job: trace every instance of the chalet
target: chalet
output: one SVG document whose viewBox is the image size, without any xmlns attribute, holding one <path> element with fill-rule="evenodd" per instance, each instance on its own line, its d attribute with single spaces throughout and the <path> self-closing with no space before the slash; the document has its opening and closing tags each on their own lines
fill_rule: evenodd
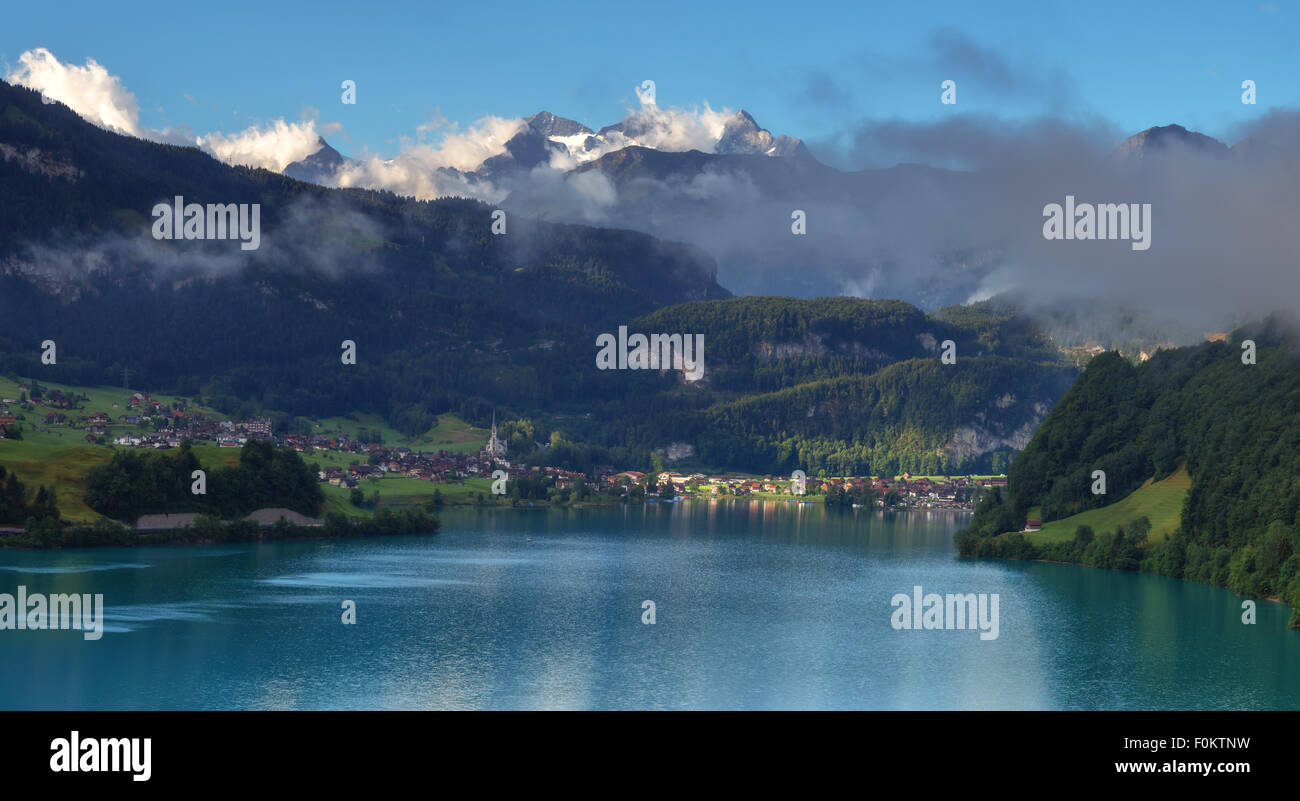
<svg viewBox="0 0 1300 801">
<path fill-rule="evenodd" d="M 107 425 L 110 419 L 108 413 L 100 412 L 90 415 L 88 418 L 88 422 L 92 425 Z"/>
<path fill-rule="evenodd" d="M 0 425 L 11 424 L 15 423 L 17 421 L 13 415 L 0 415 Z"/>
<path fill-rule="evenodd" d="M 127 414 L 119 417 L 120 421 L 127 424 L 138 424 L 140 421 L 140 416 L 135 414 Z"/>
<path fill-rule="evenodd" d="M 45 424 L 62 424 L 66 422 L 67 419 L 65 414 L 54 412 L 49 412 L 44 417 Z"/>
<path fill-rule="evenodd" d="M 383 477 L 383 472 L 380 468 L 376 466 L 352 464 L 348 466 L 348 471 L 351 476 L 358 478 L 370 478 L 377 479 Z"/>
<path fill-rule="evenodd" d="M 1038 519 L 1028 519 L 1024 529 L 1025 532 L 1033 532 L 1040 531 L 1042 527 L 1042 521 Z"/>
</svg>

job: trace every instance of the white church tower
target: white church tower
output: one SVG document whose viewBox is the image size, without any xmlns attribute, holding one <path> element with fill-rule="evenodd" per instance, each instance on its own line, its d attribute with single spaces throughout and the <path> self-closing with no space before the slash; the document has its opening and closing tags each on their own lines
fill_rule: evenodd
<svg viewBox="0 0 1300 801">
<path fill-rule="evenodd" d="M 498 434 L 494 411 L 492 424 L 489 439 L 484 449 L 483 454 L 485 457 L 494 461 L 502 461 L 506 455 L 507 451 L 507 443 Z"/>
</svg>

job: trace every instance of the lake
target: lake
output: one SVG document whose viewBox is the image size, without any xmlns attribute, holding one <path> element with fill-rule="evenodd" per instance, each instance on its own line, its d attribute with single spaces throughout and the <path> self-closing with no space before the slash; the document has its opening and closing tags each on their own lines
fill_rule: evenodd
<svg viewBox="0 0 1300 801">
<path fill-rule="evenodd" d="M 583 510 L 448 509 L 441 534 L 360 540 L 56 551 L 0 550 L 0 593 L 103 593 L 104 636 L 89 642 L 77 631 L 0 631 L 0 709 L 249 709 L 538 708 L 762 709 L 1300 709 L 1300 632 L 1286 630 L 1287 606 L 1259 601 L 1255 626 L 1242 624 L 1242 599 L 1223 589 L 1170 579 L 1063 565 L 965 559 L 956 555 L 951 536 L 969 517 L 961 512 L 829 510 L 815 504 L 703 501 Z M 925 592 L 998 595 L 997 638 L 984 640 L 975 629 L 895 630 L 891 598 Z M 342 623 L 344 601 L 355 602 L 355 625 Z M 643 622 L 645 601 L 653 601 L 654 623 Z"/>
</svg>

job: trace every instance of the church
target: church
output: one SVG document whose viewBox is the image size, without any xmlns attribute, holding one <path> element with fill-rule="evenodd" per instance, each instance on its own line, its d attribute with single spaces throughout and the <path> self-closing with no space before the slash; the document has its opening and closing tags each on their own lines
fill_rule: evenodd
<svg viewBox="0 0 1300 801">
<path fill-rule="evenodd" d="M 507 444 L 505 440 L 499 436 L 494 411 L 492 424 L 489 438 L 482 452 L 483 458 L 493 461 L 503 462 L 507 453 Z"/>
</svg>

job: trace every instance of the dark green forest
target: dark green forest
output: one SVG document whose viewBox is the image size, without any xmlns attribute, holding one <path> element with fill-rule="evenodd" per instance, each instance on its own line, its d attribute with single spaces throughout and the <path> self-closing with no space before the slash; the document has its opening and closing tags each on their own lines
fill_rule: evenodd
<svg viewBox="0 0 1300 801">
<path fill-rule="evenodd" d="M 4 465 L 0 465 L 0 524 L 26 524 L 29 519 L 43 520 L 59 518 L 56 494 L 54 487 L 39 486 L 32 498 L 28 499 L 28 490 L 15 474 L 7 471 Z"/>
<path fill-rule="evenodd" d="M 1050 559 L 1145 571 L 1223 586 L 1244 595 L 1278 597 L 1300 610 L 1300 348 L 1293 322 L 1275 319 L 1233 332 L 1230 343 L 1216 342 L 1159 353 L 1136 368 L 1112 353 L 1095 358 L 1011 465 L 1006 491 L 988 494 L 980 503 L 969 527 L 957 535 L 958 549 L 965 555 Z M 1177 532 L 1159 543 L 1147 542 L 1147 521 L 1140 519 L 1114 532 L 1079 531 L 1072 542 L 1053 545 L 1034 544 L 1018 533 L 1031 506 L 1040 506 L 1043 521 L 1059 519 L 1124 497 L 1148 479 L 1165 477 L 1185 463 L 1192 481 Z M 1090 476 L 1097 468 L 1106 472 L 1107 495 L 1093 495 Z M 1244 364 L 1241 343 L 1250 338 L 1257 346 L 1256 364 Z M 1300 628 L 1300 613 L 1293 612 L 1291 626 Z"/>
<path fill-rule="evenodd" d="M 315 471 L 291 448 L 276 448 L 267 440 L 250 440 L 242 447 L 238 465 L 208 472 L 206 478 L 206 494 L 192 494 L 192 473 L 200 467 L 187 439 L 174 453 L 134 449 L 116 449 L 109 463 L 91 468 L 86 475 L 85 502 L 98 513 L 117 520 L 131 522 L 145 514 L 194 512 L 227 519 L 243 516 L 259 508 L 288 508 L 308 516 L 318 515 L 325 501 Z"/>
</svg>

